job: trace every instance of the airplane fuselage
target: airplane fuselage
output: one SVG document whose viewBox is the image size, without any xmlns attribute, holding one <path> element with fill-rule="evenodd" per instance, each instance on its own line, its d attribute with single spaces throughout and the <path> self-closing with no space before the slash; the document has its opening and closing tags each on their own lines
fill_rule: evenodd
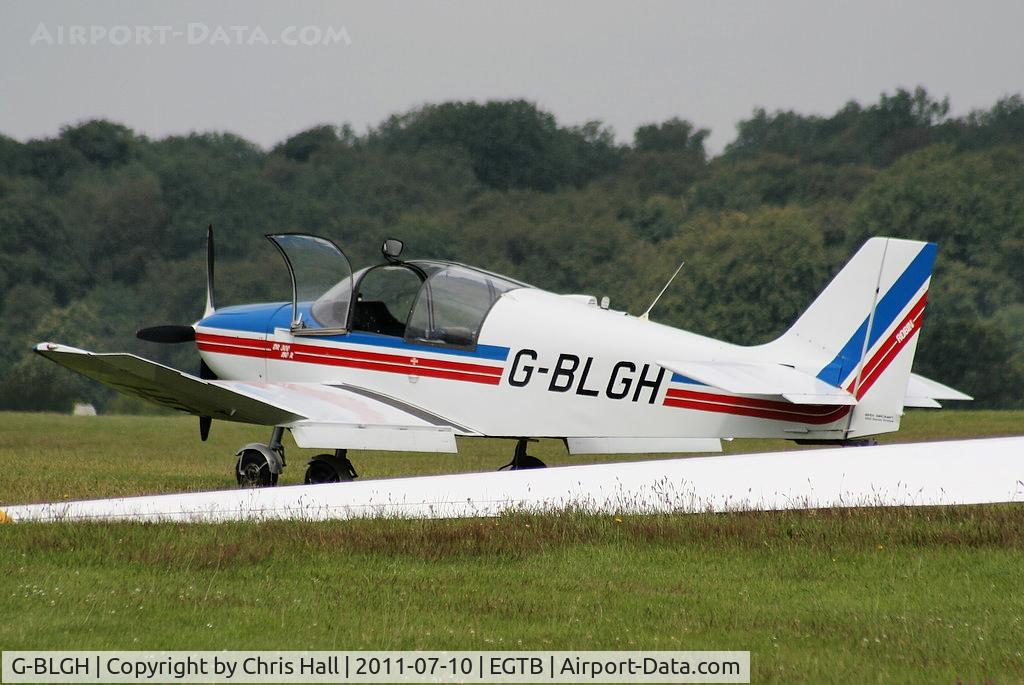
<svg viewBox="0 0 1024 685">
<path fill-rule="evenodd" d="M 290 303 L 222 309 L 197 324 L 197 343 L 205 361 L 221 379 L 339 385 L 356 388 L 413 406 L 426 407 L 451 423 L 463 435 L 559 437 L 758 437 L 834 439 L 847 427 L 847 407 L 805 405 L 730 395 L 663 368 L 657 360 L 694 359 L 785 363 L 817 374 L 816 359 L 767 359 L 768 348 L 738 346 L 612 311 L 581 300 L 524 287 L 504 294 L 489 312 L 475 346 L 461 347 L 416 343 L 397 337 L 357 331 L 335 336 L 294 335 L 289 329 Z"/>
</svg>

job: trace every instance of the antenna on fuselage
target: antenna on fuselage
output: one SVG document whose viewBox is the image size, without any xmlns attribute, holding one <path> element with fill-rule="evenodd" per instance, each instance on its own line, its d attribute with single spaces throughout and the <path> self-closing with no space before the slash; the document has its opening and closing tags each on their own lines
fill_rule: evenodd
<svg viewBox="0 0 1024 685">
<path fill-rule="evenodd" d="M 686 261 L 682 261 L 665 285 L 654 299 L 648 308 L 638 318 L 642 320 L 649 320 L 649 315 L 652 310 L 666 291 L 681 270 Z"/>
</svg>

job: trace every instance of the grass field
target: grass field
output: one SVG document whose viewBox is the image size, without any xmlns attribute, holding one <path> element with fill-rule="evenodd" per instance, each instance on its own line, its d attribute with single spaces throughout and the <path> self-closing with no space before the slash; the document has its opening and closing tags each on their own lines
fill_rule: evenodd
<svg viewBox="0 0 1024 685">
<path fill-rule="evenodd" d="M 642 517 L 565 514 L 454 521 L 375 521 L 209 525 L 148 524 L 0 525 L 0 649 L 276 649 L 750 649 L 754 682 L 1024 682 L 1023 507 L 1002 505 L 985 507 L 826 511 Z M 228 487 L 235 448 L 267 436 L 244 427 L 216 423 L 209 443 L 199 443 L 193 419 L 174 417 L 75 417 L 2 413 L 0 420 L 0 502 L 7 503 Z M 353 454 L 357 469 L 366 477 L 494 469 L 508 460 L 512 443 L 470 440 L 461 455 Z M 1022 412 L 910 413 L 898 441 L 1024 433 Z M 544 442 L 531 451 L 552 464 L 575 463 L 556 442 Z M 292 448 L 284 483 L 301 480 L 305 453 Z M 784 443 L 736 441 L 727 450 L 779 449 Z"/>
</svg>

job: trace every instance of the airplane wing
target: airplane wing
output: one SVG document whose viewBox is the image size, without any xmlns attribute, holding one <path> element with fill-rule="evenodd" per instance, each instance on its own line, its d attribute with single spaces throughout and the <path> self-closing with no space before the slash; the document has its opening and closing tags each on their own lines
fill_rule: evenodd
<svg viewBox="0 0 1024 685">
<path fill-rule="evenodd" d="M 909 379 L 904 405 L 907 407 L 940 408 L 941 406 L 937 400 L 970 401 L 972 397 L 945 385 L 917 374 L 911 373 Z"/>
<path fill-rule="evenodd" d="M 95 353 L 55 343 L 42 343 L 33 348 L 37 353 L 76 372 L 121 391 L 172 409 L 215 419 L 262 425 L 277 425 L 289 428 L 299 447 L 369 449 L 402 451 L 457 452 L 455 434 L 474 435 L 474 431 L 407 403 L 351 386 L 308 383 L 272 383 L 208 380 L 127 353 Z"/>
<path fill-rule="evenodd" d="M 657 361 L 659 365 L 674 373 L 733 394 L 770 396 L 779 397 L 795 404 L 836 405 L 854 405 L 858 402 L 852 394 L 808 374 L 784 365 L 771 363 L 670 361 Z"/>
</svg>

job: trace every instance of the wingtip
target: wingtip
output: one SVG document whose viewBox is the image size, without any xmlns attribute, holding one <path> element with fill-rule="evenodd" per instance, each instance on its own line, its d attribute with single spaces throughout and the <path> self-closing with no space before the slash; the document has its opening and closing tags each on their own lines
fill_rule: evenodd
<svg viewBox="0 0 1024 685">
<path fill-rule="evenodd" d="M 93 353 L 87 350 L 52 342 L 41 342 L 32 347 L 33 352 L 40 354 L 45 357 L 73 354 L 78 355 L 92 355 Z"/>
<path fill-rule="evenodd" d="M 9 517 L 4 510 L 0 510 L 0 524 L 12 523 L 14 521 Z"/>
</svg>

